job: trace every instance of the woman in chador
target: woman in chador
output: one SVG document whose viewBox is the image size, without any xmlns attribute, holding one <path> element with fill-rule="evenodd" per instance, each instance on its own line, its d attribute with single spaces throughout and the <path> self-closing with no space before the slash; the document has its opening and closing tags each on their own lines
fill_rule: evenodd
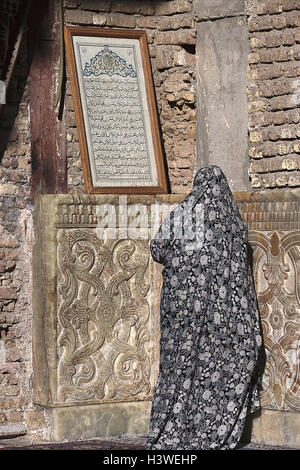
<svg viewBox="0 0 300 470">
<path fill-rule="evenodd" d="M 255 292 L 247 254 L 247 228 L 241 217 L 223 172 L 218 166 L 213 165 L 197 170 L 191 192 L 166 218 L 153 239 L 150 246 L 152 256 L 155 261 L 164 265 L 161 304 L 160 368 L 152 405 L 147 449 L 203 450 L 234 449 L 239 441 L 244 428 L 246 415 L 260 408 L 259 400 L 257 366 L 262 340 L 260 324 Z"/>
</svg>

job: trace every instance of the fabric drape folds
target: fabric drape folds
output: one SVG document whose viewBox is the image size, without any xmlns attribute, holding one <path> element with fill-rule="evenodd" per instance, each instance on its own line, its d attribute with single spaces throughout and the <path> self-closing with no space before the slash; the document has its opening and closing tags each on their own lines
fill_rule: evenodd
<svg viewBox="0 0 300 470">
<path fill-rule="evenodd" d="M 203 450 L 216 449 L 234 449 L 240 439 L 247 415 L 260 408 L 258 386 L 257 363 L 262 341 L 260 322 L 254 286 L 248 261 L 247 228 L 240 215 L 225 176 L 219 167 L 213 165 L 197 170 L 191 192 L 166 218 L 151 241 L 150 248 L 153 260 L 164 265 L 160 310 L 161 314 L 160 367 L 152 404 L 147 449 Z"/>
</svg>

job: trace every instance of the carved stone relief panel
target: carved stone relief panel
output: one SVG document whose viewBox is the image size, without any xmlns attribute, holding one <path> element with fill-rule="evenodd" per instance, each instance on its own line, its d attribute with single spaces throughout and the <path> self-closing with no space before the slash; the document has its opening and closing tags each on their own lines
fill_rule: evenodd
<svg viewBox="0 0 300 470">
<path fill-rule="evenodd" d="M 161 269 L 150 257 L 149 240 L 153 234 L 151 211 L 156 202 L 164 207 L 165 212 L 171 209 L 172 204 L 181 201 L 181 197 L 143 195 L 50 195 L 38 198 L 35 211 L 34 278 L 34 396 L 35 403 L 51 407 L 145 401 L 145 411 L 151 401 L 159 366 L 159 305 L 160 301 Z M 105 211 L 101 211 L 105 206 L 109 206 L 111 218 Z M 164 215 L 159 215 L 156 228 Z"/>
<path fill-rule="evenodd" d="M 57 401 L 101 401 L 105 402 L 144 399 L 149 399 L 151 392 L 150 361 L 149 352 L 150 331 L 149 327 L 150 313 L 148 294 L 149 290 L 149 258 L 148 240 L 114 239 L 106 241 L 99 239 L 95 231 L 87 229 L 58 230 L 57 238 L 58 242 L 57 257 L 58 272 L 57 289 L 57 311 L 58 329 L 57 350 L 58 356 L 57 381 Z"/>
<path fill-rule="evenodd" d="M 75 409 L 84 416 L 88 404 L 103 408 L 124 404 L 124 410 L 132 402 L 139 402 L 145 416 L 148 412 L 159 367 L 159 312 L 161 277 L 161 266 L 152 261 L 149 250 L 150 228 L 150 206 L 155 203 L 165 205 L 168 213 L 185 195 L 127 196 L 128 208 L 140 202 L 145 206 L 147 215 L 143 223 L 144 237 L 133 237 L 123 232 L 121 199 L 116 195 L 41 196 L 36 206 L 33 263 L 34 293 L 34 383 L 35 403 L 61 409 L 68 409 L 71 415 Z M 261 435 L 260 429 L 269 429 L 278 413 L 285 418 L 286 444 L 292 441 L 294 421 L 300 410 L 300 344 L 299 339 L 300 319 L 300 190 L 233 193 L 241 213 L 248 225 L 250 246 L 253 252 L 253 272 L 262 323 L 266 355 L 261 400 L 265 418 L 256 425 L 257 442 L 267 442 L 268 438 Z M 105 203 L 114 204 L 117 223 L 116 237 L 99 237 L 97 205 Z M 69 422 L 63 413 L 57 425 L 68 431 Z M 132 208 L 128 212 L 128 226 L 137 214 Z M 134 420 L 136 416 L 128 410 L 128 416 Z M 59 439 L 66 435 L 61 433 Z"/>
<path fill-rule="evenodd" d="M 251 193 L 251 198 L 247 198 L 248 193 L 241 193 L 237 195 L 240 211 L 248 225 L 249 233 L 249 242 L 253 250 L 253 272 L 257 295 L 263 331 L 266 360 L 263 377 L 263 389 L 261 393 L 261 403 L 263 408 L 290 411 L 300 411 L 300 302 L 300 206 L 299 193 L 290 191 L 279 192 L 273 193 L 269 192 Z"/>
<path fill-rule="evenodd" d="M 300 231 L 288 232 L 269 231 L 264 232 L 250 231 L 249 240 L 254 249 L 254 275 L 264 336 L 264 343 L 266 354 L 266 364 L 263 379 L 263 388 L 261 399 L 263 407 L 281 410 L 300 410 L 300 399 L 299 388 L 300 384 L 299 365 L 300 343 L 299 345 L 300 307 Z"/>
</svg>

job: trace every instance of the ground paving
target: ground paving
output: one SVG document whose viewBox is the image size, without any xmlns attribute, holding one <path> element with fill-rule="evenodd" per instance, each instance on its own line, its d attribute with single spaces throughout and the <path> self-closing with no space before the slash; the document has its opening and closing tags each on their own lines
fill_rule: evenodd
<svg viewBox="0 0 300 470">
<path fill-rule="evenodd" d="M 146 440 L 146 436 L 142 435 L 135 436 L 129 435 L 107 438 L 97 438 L 85 440 L 62 442 L 31 442 L 28 438 L 24 437 L 5 439 L 0 440 L 0 450 L 141 450 L 145 449 Z M 238 450 L 297 450 L 279 446 L 270 446 L 262 444 L 249 443 L 247 444 L 240 444 L 237 449 Z"/>
</svg>

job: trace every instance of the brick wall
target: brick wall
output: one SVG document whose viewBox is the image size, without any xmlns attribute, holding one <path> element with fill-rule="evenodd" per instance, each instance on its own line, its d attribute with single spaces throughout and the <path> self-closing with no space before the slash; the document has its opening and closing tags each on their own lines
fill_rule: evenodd
<svg viewBox="0 0 300 470">
<path fill-rule="evenodd" d="M 0 130 L 0 350 L 0 439 L 15 431 L 16 435 L 25 433 L 30 440 L 49 439 L 50 428 L 46 409 L 33 403 L 32 383 L 33 377 L 32 354 L 32 310 L 31 291 L 32 287 L 31 272 L 32 266 L 31 253 L 33 240 L 32 225 L 31 170 L 29 69 L 30 61 L 27 38 L 24 38 L 6 104 L 1 115 Z M 65 21 L 70 24 L 143 29 L 147 31 L 165 153 L 167 158 L 173 192 L 186 192 L 192 180 L 192 172 L 195 162 L 195 109 L 194 86 L 195 52 L 195 31 L 193 26 L 191 1 L 134 1 L 121 2 L 101 0 L 87 1 L 65 0 Z M 67 123 L 68 189 L 70 193 L 85 192 L 70 85 L 68 80 L 65 106 Z"/>
<path fill-rule="evenodd" d="M 29 107 L 29 86 L 28 82 L 29 64 L 27 38 L 25 38 L 21 47 L 7 99 L 7 104 L 3 107 L 0 124 L 0 240 L 0 437 L 4 437 L 12 432 L 17 434 L 25 432 L 26 428 L 37 438 L 45 436 L 45 417 L 43 411 L 33 405 L 32 400 L 32 329 L 31 280 L 32 208 L 31 193 L 31 157 Z"/>
<path fill-rule="evenodd" d="M 250 175 L 252 179 L 252 186 L 257 189 L 269 188 L 300 187 L 300 181 L 300 42 L 300 0 L 271 0 L 269 1 L 248 1 L 248 23 L 250 47 L 249 62 L 248 108 L 249 114 L 249 141 Z"/>
<path fill-rule="evenodd" d="M 31 291 L 32 201 L 30 197 L 31 175 L 31 160 L 29 110 L 30 102 L 28 81 L 29 63 L 27 46 L 24 40 L 18 61 L 0 125 L 0 312 L 0 426 L 25 424 L 29 438 L 38 439 L 49 437 L 49 425 L 43 408 L 35 406 L 32 399 L 32 316 Z M 299 126 L 300 114 L 300 4 L 297 0 L 271 1 L 246 0 L 247 5 L 250 49 L 248 94 L 249 110 L 249 140 L 250 175 L 254 189 L 290 187 L 300 186 L 300 170 L 299 166 L 300 136 Z M 195 69 L 195 45 L 196 39 L 191 0 L 114 1 L 102 0 L 65 0 L 65 20 L 67 24 L 99 26 L 113 28 L 145 29 L 147 34 L 164 148 L 168 166 L 172 193 L 180 193 L 189 191 L 196 162 L 195 151 L 196 136 Z M 79 150 L 72 97 L 68 80 L 65 106 L 67 123 L 68 187 L 70 193 L 85 192 Z"/>
<path fill-rule="evenodd" d="M 145 30 L 147 34 L 150 55 L 164 149 L 168 167 L 172 193 L 181 193 L 188 192 L 192 181 L 195 164 L 196 124 L 196 116 L 194 86 L 195 80 L 195 28 L 192 11 L 193 7 L 192 0 L 148 1 L 127 1 L 65 0 L 65 24 L 116 28 L 141 29 Z M 79 148 L 72 97 L 68 81 L 66 102 L 67 110 L 67 118 L 68 190 L 72 193 L 85 192 L 79 154 Z"/>
</svg>

